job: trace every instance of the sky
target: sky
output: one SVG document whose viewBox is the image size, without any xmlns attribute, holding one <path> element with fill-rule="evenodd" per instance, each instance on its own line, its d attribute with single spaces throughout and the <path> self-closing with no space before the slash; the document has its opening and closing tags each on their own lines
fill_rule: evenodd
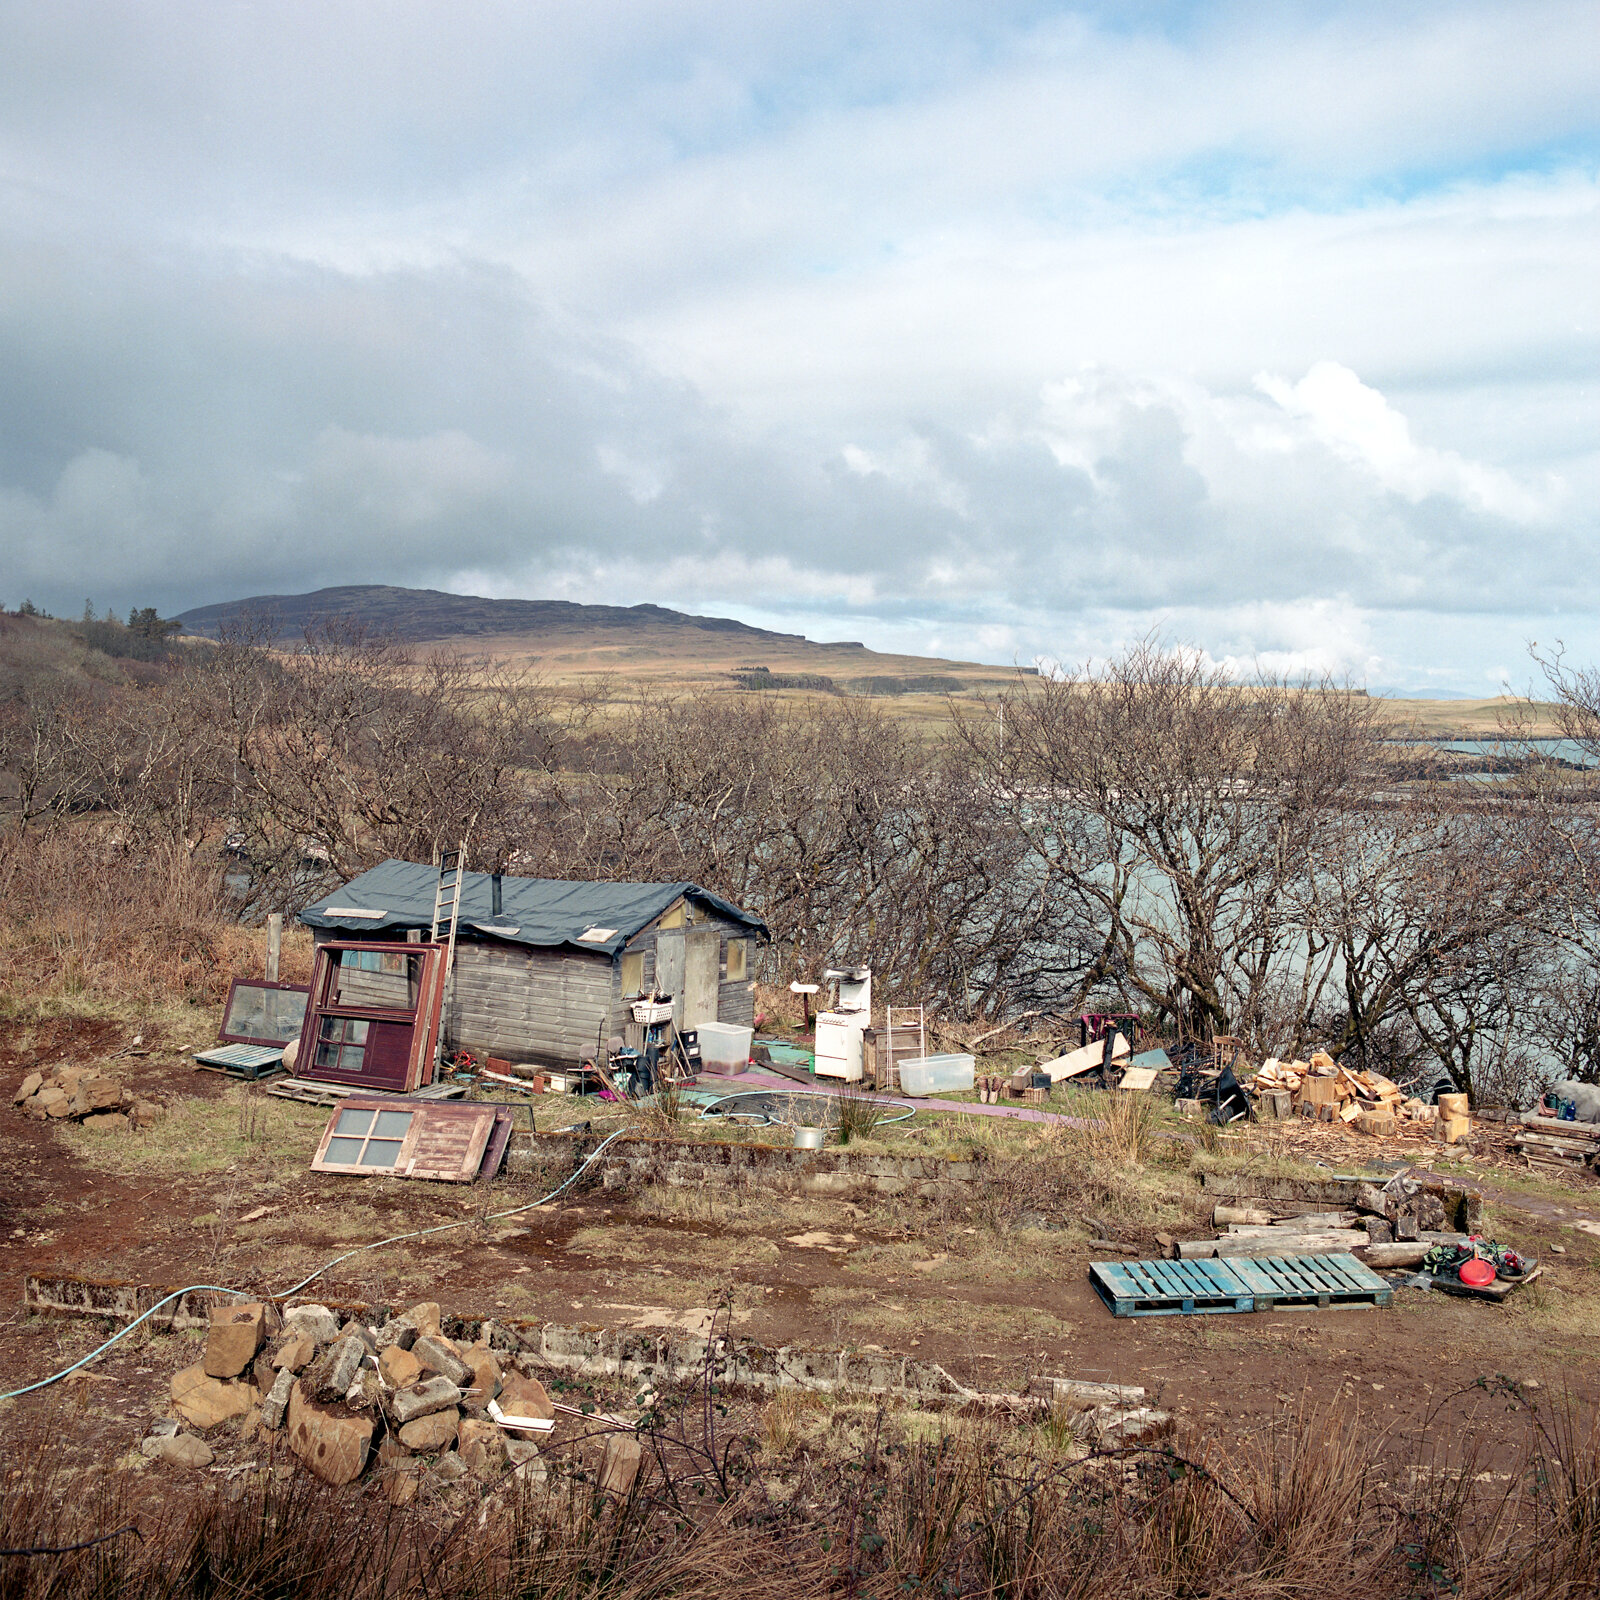
<svg viewBox="0 0 1600 1600">
<path fill-rule="evenodd" d="M 1385 692 L 1483 695 L 1528 684 L 1530 641 L 1600 661 L 1600 442 L 1595 336 L 1600 316 L 1600 0 L 1056 4 L 577 0 L 0 1 L 0 605 L 162 609 L 360 581 L 621 604 L 647 601 L 875 647 L 1004 663 L 1084 664 L 1153 632 L 1243 671 L 1328 672 Z"/>
</svg>

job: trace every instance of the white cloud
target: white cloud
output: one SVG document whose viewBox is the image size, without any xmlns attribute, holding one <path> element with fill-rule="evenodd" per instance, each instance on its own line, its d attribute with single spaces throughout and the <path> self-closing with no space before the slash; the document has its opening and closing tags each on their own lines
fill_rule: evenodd
<svg viewBox="0 0 1600 1600">
<path fill-rule="evenodd" d="M 1263 659 L 1426 680 L 1433 654 L 1462 682 L 1518 650 L 1503 634 L 1554 609 L 1595 607 L 1600 458 L 1594 443 L 1597 163 L 1592 5 L 1576 0 L 1170 6 L 779 6 L 776 0 L 432 5 L 104 8 L 72 0 L 0 19 L 0 594 L 71 605 L 86 566 L 125 603 L 183 604 L 328 582 L 406 581 L 804 617 L 829 632 L 995 657 L 1094 654 L 1164 618 L 1219 660 Z"/>
<path fill-rule="evenodd" d="M 1379 392 L 1362 383 L 1355 373 L 1333 361 L 1320 361 L 1295 385 L 1268 373 L 1257 376 L 1256 385 L 1292 416 L 1306 421 L 1313 436 L 1342 458 L 1366 466 L 1383 486 L 1415 503 L 1440 493 L 1519 523 L 1543 521 L 1551 514 L 1554 486 L 1542 496 L 1519 484 L 1510 474 L 1479 462 L 1466 461 L 1456 452 L 1425 447 L 1414 441 L 1409 423 Z"/>
</svg>

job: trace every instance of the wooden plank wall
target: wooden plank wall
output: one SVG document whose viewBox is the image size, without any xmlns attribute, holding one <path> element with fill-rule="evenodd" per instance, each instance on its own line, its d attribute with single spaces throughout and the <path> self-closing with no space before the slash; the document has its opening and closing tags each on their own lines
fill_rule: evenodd
<svg viewBox="0 0 1600 1600">
<path fill-rule="evenodd" d="M 455 992 L 448 1037 L 451 1044 L 478 1053 L 555 1066 L 572 1066 L 595 1053 L 597 1030 L 604 1024 L 601 1043 L 610 1032 L 615 968 L 609 956 L 460 942 L 456 950 Z"/>
<path fill-rule="evenodd" d="M 749 941 L 747 972 L 753 973 L 756 964 L 757 946 L 749 931 L 741 925 L 717 917 L 708 917 L 695 921 L 697 926 L 716 925 L 722 934 L 722 946 L 719 959 L 718 1021 L 753 1027 L 754 1017 L 754 984 L 750 978 L 733 983 L 727 982 L 727 942 L 730 937 L 742 937 Z M 655 929 L 651 928 L 640 934 L 626 947 L 628 951 L 644 951 L 643 986 L 648 991 L 655 982 Z M 620 961 L 615 976 L 613 999 L 619 1023 L 624 1018 L 628 1007 L 622 995 Z"/>
</svg>

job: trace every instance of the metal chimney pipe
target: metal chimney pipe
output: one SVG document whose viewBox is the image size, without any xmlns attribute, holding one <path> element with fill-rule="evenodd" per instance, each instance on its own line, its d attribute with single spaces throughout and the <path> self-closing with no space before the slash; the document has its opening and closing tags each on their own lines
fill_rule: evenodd
<svg viewBox="0 0 1600 1600">
<path fill-rule="evenodd" d="M 502 901 L 502 874 L 498 872 L 491 875 L 491 916 L 497 920 L 501 917 L 503 908 Z"/>
</svg>

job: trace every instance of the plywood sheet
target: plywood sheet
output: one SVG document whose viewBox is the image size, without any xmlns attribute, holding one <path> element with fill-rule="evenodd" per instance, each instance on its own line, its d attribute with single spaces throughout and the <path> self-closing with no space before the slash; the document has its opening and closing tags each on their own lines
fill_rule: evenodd
<svg viewBox="0 0 1600 1600">
<path fill-rule="evenodd" d="M 1053 1082 L 1073 1077 L 1101 1065 L 1104 1058 L 1104 1041 L 1097 1041 L 1041 1064 L 1033 1071 L 1043 1074 L 1048 1074 Z M 1128 1056 L 1129 1047 L 1125 1037 L 1119 1033 L 1115 1043 L 1113 1060 Z"/>
</svg>

